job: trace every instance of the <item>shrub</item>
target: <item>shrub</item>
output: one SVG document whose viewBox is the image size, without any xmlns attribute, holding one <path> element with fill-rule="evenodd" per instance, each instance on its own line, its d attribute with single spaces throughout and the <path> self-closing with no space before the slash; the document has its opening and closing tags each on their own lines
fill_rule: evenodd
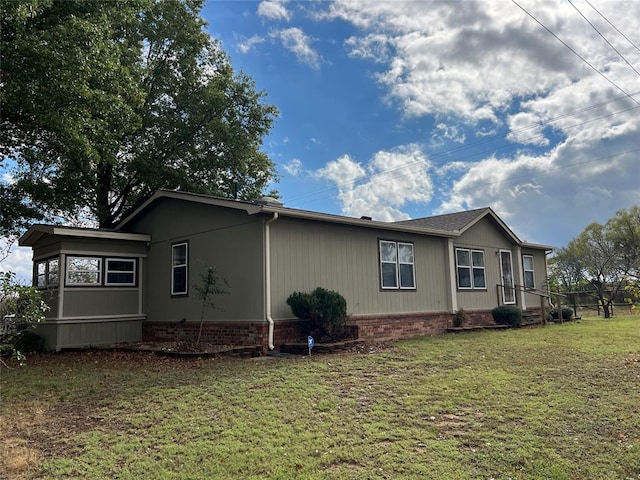
<svg viewBox="0 0 640 480">
<path fill-rule="evenodd" d="M 32 331 L 25 330 L 18 336 L 15 345 L 16 349 L 23 353 L 40 353 L 44 352 L 45 348 L 45 341 L 43 337 Z"/>
<path fill-rule="evenodd" d="M 491 312 L 494 320 L 497 324 L 504 325 L 510 325 L 515 327 L 519 327 L 522 322 L 522 311 L 519 307 L 507 305 L 495 307 Z"/>
<path fill-rule="evenodd" d="M 26 357 L 20 347 L 19 340 L 30 330 L 45 318 L 45 313 L 50 307 L 43 301 L 41 292 L 33 287 L 25 286 L 18 283 L 13 272 L 0 273 L 0 356 L 8 353 L 23 365 Z"/>
<path fill-rule="evenodd" d="M 453 328 L 457 328 L 461 327 L 466 320 L 466 312 L 462 309 L 458 309 L 454 315 L 453 320 Z"/>
<path fill-rule="evenodd" d="M 302 292 L 294 292 L 288 297 L 287 302 L 295 316 L 306 322 L 306 334 L 314 336 L 320 342 L 337 340 L 345 337 L 347 333 L 346 322 L 348 318 L 346 301 L 342 295 L 337 292 L 328 290 L 321 287 L 318 287 L 310 293 Z"/>
<path fill-rule="evenodd" d="M 573 316 L 573 309 L 572 309 L 568 307 L 563 307 L 562 310 L 562 319 L 564 320 L 568 320 L 572 318 Z M 558 313 L 557 309 L 552 309 L 549 314 L 551 319 L 556 320 L 558 319 Z"/>
</svg>

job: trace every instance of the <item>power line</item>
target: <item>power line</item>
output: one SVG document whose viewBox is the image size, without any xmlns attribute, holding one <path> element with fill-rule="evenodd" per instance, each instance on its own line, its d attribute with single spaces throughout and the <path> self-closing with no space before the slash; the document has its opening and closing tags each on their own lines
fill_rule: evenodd
<svg viewBox="0 0 640 480">
<path fill-rule="evenodd" d="M 597 28 L 593 23 L 586 18 L 586 17 L 577 7 L 571 0 L 567 0 L 569 3 L 581 16 L 605 41 L 627 64 L 638 76 L 640 76 L 640 72 L 634 68 L 632 64 L 628 61 L 622 53 L 617 50 L 615 46 L 611 44 L 611 43 Z"/>
<path fill-rule="evenodd" d="M 594 163 L 632 153 L 640 152 L 640 148 L 619 152 L 587 161 L 582 161 L 570 164 L 559 166 L 554 168 L 550 168 L 540 172 L 541 173 L 549 173 L 565 169 Z M 473 188 L 477 189 L 479 185 L 480 187 L 492 185 L 524 179 L 532 177 L 528 174 L 523 176 L 511 177 L 503 180 L 499 180 L 477 184 L 461 189 L 463 191 Z"/>
<path fill-rule="evenodd" d="M 637 50 L 640 52 L 640 48 L 621 31 L 605 16 L 597 9 L 587 0 L 584 1 L 595 11 L 613 28 L 624 38 Z"/>
<path fill-rule="evenodd" d="M 561 43 L 575 55 L 579 58 L 594 71 L 609 83 L 624 94 L 634 102 L 640 105 L 640 102 L 634 98 L 621 87 L 601 72 L 587 60 L 583 57 L 551 30 L 532 14 L 514 0 L 511 0 L 514 4 L 543 28 Z"/>
<path fill-rule="evenodd" d="M 544 122 L 539 122 L 522 127 L 504 134 L 488 137 L 473 143 L 443 152 L 436 153 L 428 158 L 434 160 L 441 157 L 447 157 L 452 155 L 508 136 L 514 133 L 519 133 L 533 128 L 550 125 L 558 121 L 578 114 L 583 113 L 626 98 L 627 97 L 617 97 L 619 98 L 596 104 L 558 116 Z M 291 201 L 302 200 L 306 198 L 311 198 L 344 186 L 355 183 L 355 181 L 348 181 L 339 183 L 327 188 L 304 193 L 290 198 L 286 201 Z M 582 122 L 565 127 L 565 130 L 571 130 L 589 123 L 640 108 L 639 106 L 634 106 L 629 108 L 593 118 Z M 370 180 L 387 174 L 396 171 L 419 165 L 422 161 L 416 161 L 407 163 L 397 167 L 366 175 L 362 180 L 366 179 Z M 470 156 L 457 159 L 462 161 L 485 153 L 513 147 L 512 143 L 481 151 L 475 152 Z M 545 134 L 539 133 L 529 137 L 525 140 L 532 140 Z M 400 176 L 406 176 L 413 172 L 407 172 Z M 297 204 L 303 204 L 308 202 L 303 201 Z M 373 180 L 372 184 L 380 183 Z M 435 166 L 439 166 L 436 162 Z"/>
</svg>

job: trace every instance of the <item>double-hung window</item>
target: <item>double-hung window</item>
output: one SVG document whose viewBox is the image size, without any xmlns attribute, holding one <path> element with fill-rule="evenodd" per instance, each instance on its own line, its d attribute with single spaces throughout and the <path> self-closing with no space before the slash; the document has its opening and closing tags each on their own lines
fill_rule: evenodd
<svg viewBox="0 0 640 480">
<path fill-rule="evenodd" d="M 484 251 L 480 250 L 476 250 L 456 248 L 456 261 L 458 289 L 486 289 L 485 265 L 484 258 Z"/>
<path fill-rule="evenodd" d="M 36 262 L 35 286 L 39 288 L 56 287 L 59 283 L 59 257 L 49 259 Z"/>
<path fill-rule="evenodd" d="M 415 276 L 414 247 L 412 243 L 390 241 L 381 239 L 379 243 L 380 261 L 381 287 L 384 289 L 415 289 Z"/>
<path fill-rule="evenodd" d="M 172 265 L 171 288 L 171 295 L 186 295 L 188 292 L 188 242 L 180 242 L 172 245 Z"/>
<path fill-rule="evenodd" d="M 106 270 L 105 285 L 110 286 L 134 286 L 136 283 L 136 259 L 108 258 L 105 260 L 106 266 Z"/>
<path fill-rule="evenodd" d="M 524 287 L 527 289 L 535 289 L 534 268 L 533 256 L 529 255 L 523 255 L 523 261 L 524 283 Z"/>
<path fill-rule="evenodd" d="M 68 256 L 66 263 L 66 285 L 83 286 L 101 285 L 102 267 L 102 258 L 90 257 Z"/>
</svg>

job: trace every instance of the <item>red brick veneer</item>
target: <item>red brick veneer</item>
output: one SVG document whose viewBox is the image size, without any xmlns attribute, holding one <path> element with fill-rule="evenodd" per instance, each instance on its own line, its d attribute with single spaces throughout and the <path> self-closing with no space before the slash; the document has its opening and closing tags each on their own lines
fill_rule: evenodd
<svg viewBox="0 0 640 480">
<path fill-rule="evenodd" d="M 261 345 L 266 352 L 268 345 L 268 322 L 207 322 L 203 323 L 201 342 L 216 345 L 250 346 Z M 145 321 L 142 325 L 142 341 L 153 342 L 196 341 L 201 324 L 197 321 L 188 321 L 184 323 L 174 322 L 163 322 Z M 274 344 L 276 348 L 282 344 L 302 341 L 303 336 L 298 319 L 289 321 L 276 322 L 274 329 Z"/>
<path fill-rule="evenodd" d="M 374 342 L 382 340 L 393 340 L 423 335 L 436 335 L 444 332 L 452 326 L 453 314 L 445 312 L 424 312 L 422 313 L 367 315 L 351 317 L 348 322 L 356 338 L 368 342 Z M 260 345 L 265 352 L 268 348 L 268 323 L 264 322 L 207 322 L 203 323 L 202 342 L 218 345 L 251 346 Z M 161 322 L 145 321 L 142 325 L 142 341 L 169 342 L 174 341 L 194 341 L 197 337 L 200 326 L 198 321 L 181 323 L 175 322 Z M 298 320 L 294 320 L 276 321 L 274 328 L 274 344 L 277 350 L 281 344 L 307 342 Z M 495 325 L 490 311 L 466 311 L 465 327 Z"/>
</svg>

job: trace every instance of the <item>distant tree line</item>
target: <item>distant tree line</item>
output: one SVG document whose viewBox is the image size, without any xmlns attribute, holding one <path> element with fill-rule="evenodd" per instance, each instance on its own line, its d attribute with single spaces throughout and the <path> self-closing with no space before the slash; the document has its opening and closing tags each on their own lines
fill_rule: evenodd
<svg viewBox="0 0 640 480">
<path fill-rule="evenodd" d="M 591 295 L 602 309 L 605 318 L 610 318 L 613 304 L 621 299 L 637 304 L 639 300 L 638 295 L 640 284 L 640 207 L 634 206 L 626 210 L 620 210 L 603 225 L 596 222 L 587 226 L 582 233 L 569 242 L 567 246 L 556 251 L 549 263 L 551 278 L 550 283 L 556 286 L 555 290 L 567 293 L 570 301 L 575 307 L 578 297 L 575 292 Z"/>
</svg>

